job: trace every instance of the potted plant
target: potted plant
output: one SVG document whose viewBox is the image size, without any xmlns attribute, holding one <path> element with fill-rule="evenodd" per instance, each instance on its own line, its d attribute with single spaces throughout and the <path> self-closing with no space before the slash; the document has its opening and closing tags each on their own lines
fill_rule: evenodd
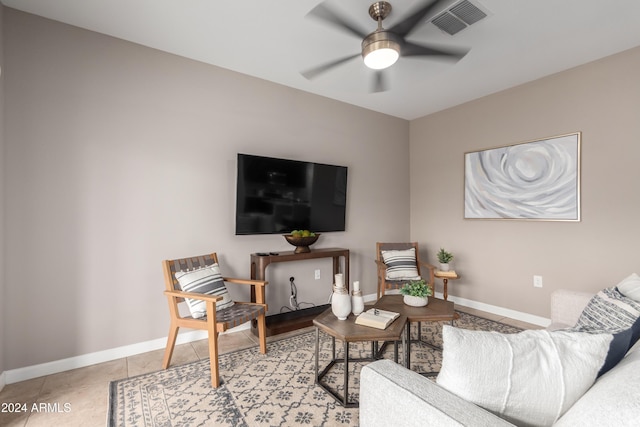
<svg viewBox="0 0 640 427">
<path fill-rule="evenodd" d="M 400 293 L 405 296 L 403 300 L 405 304 L 412 306 L 419 307 L 427 305 L 428 301 L 428 296 L 432 296 L 432 291 L 424 279 L 419 280 L 414 280 L 407 283 L 400 289 Z"/>
<path fill-rule="evenodd" d="M 439 252 L 437 253 L 437 257 L 440 264 L 440 267 L 441 271 L 449 271 L 450 267 L 449 265 L 450 261 L 454 258 L 453 254 L 449 252 L 442 248 L 441 248 Z"/>
</svg>

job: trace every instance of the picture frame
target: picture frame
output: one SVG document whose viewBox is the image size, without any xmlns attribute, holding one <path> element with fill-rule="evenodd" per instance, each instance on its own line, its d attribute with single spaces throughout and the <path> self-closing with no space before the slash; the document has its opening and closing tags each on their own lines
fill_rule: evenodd
<svg viewBox="0 0 640 427">
<path fill-rule="evenodd" d="M 580 188 L 581 172 L 581 132 L 572 133 L 476 151 L 466 152 L 464 156 L 464 219 L 499 219 L 549 221 L 569 221 L 576 222 L 581 220 Z"/>
</svg>

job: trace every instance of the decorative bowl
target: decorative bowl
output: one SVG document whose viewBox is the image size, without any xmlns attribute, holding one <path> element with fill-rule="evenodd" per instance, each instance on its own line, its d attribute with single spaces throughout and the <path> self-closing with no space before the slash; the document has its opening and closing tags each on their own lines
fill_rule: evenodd
<svg viewBox="0 0 640 427">
<path fill-rule="evenodd" d="M 309 247 L 311 245 L 317 241 L 320 234 L 316 233 L 314 236 L 304 237 L 293 236 L 289 234 L 287 235 L 283 235 L 287 242 L 296 247 L 293 253 L 307 253 L 311 251 Z"/>
</svg>

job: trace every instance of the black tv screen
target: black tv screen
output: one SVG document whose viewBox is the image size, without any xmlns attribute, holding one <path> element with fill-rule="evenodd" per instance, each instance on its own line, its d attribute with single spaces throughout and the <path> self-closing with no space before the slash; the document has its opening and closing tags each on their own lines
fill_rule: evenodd
<svg viewBox="0 0 640 427">
<path fill-rule="evenodd" d="M 286 234 L 294 230 L 309 230 L 315 232 L 345 231 L 347 177 L 347 167 L 243 154 L 238 154 L 237 167 L 236 235 L 259 234 Z"/>
</svg>

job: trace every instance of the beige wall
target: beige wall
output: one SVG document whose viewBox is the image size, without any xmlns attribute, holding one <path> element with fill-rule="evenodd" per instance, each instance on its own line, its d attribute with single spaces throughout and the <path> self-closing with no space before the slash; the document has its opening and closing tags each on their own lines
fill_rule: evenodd
<svg viewBox="0 0 640 427">
<path fill-rule="evenodd" d="M 616 284 L 632 272 L 640 272 L 637 240 L 640 233 L 640 201 L 638 160 L 640 156 L 640 47 L 413 121 L 410 130 L 411 210 L 411 238 L 423 243 L 432 262 L 436 262 L 435 253 L 441 245 L 455 253 L 455 267 L 463 276 L 449 290 L 456 296 L 545 317 L 549 316 L 549 296 L 552 291 L 559 288 L 593 291 Z M 463 220 L 463 157 L 466 152 L 536 139 L 577 131 L 582 131 L 582 221 L 577 223 Z M 538 289 L 532 286 L 533 274 L 543 275 L 544 288 Z"/>
<path fill-rule="evenodd" d="M 403 240 L 409 237 L 408 184 L 409 126 L 408 122 L 94 33 L 5 8 L 6 115 L 6 289 L 5 318 L 13 325 L 5 331 L 6 369 L 14 369 L 167 336 L 168 312 L 162 290 L 161 259 L 217 251 L 222 255 L 223 274 L 248 276 L 250 252 L 293 249 L 279 236 L 234 236 L 236 152 L 242 152 L 349 166 L 347 232 L 323 234 L 317 247 L 346 247 L 352 250 L 351 278 L 360 280 L 367 294 L 375 291 L 374 251 L 376 239 Z M 331 260 L 274 266 L 270 280 L 288 286 L 288 275 L 295 275 L 298 288 L 323 286 L 329 294 Z M 321 282 L 313 281 L 313 271 L 318 264 L 324 273 Z"/>
<path fill-rule="evenodd" d="M 373 260 L 375 241 L 417 239 L 430 262 L 441 245 L 456 253 L 455 267 L 463 276 L 449 290 L 455 296 L 546 317 L 550 291 L 561 287 L 596 291 L 640 269 L 634 242 L 639 230 L 640 193 L 637 189 L 640 127 L 639 48 L 410 122 L 400 120 L 5 8 L 1 60 L 5 131 L 0 136 L 4 151 L 1 180 L 4 223 L 4 296 L 0 305 L 0 372 L 167 336 L 167 315 L 159 260 L 215 250 L 221 253 L 227 275 L 247 275 L 250 252 L 290 249 L 279 236 L 234 236 L 235 154 L 241 152 L 339 164 L 349 166 L 347 232 L 324 234 L 317 246 L 344 246 L 352 249 L 352 278 L 360 280 L 367 294 L 375 291 Z M 576 131 L 582 131 L 582 222 L 463 221 L 463 152 Z M 331 266 L 328 262 L 277 266 L 270 272 L 270 291 L 286 289 L 289 275 L 295 275 L 298 288 L 328 286 Z M 544 289 L 532 288 L 532 274 L 543 275 Z M 322 268 L 322 282 L 312 281 L 314 268 Z"/>
<path fill-rule="evenodd" d="M 4 304 L 5 298 L 4 293 L 5 285 L 4 262 L 4 248 L 5 244 L 4 231 L 5 224 L 4 217 L 4 158 L 4 69 L 3 41 L 4 39 L 3 22 L 4 6 L 0 5 L 0 94 L 0 165 L 2 165 L 0 172 L 0 268 L 0 389 L 2 388 L 4 367 L 4 345 L 5 311 Z"/>
</svg>

